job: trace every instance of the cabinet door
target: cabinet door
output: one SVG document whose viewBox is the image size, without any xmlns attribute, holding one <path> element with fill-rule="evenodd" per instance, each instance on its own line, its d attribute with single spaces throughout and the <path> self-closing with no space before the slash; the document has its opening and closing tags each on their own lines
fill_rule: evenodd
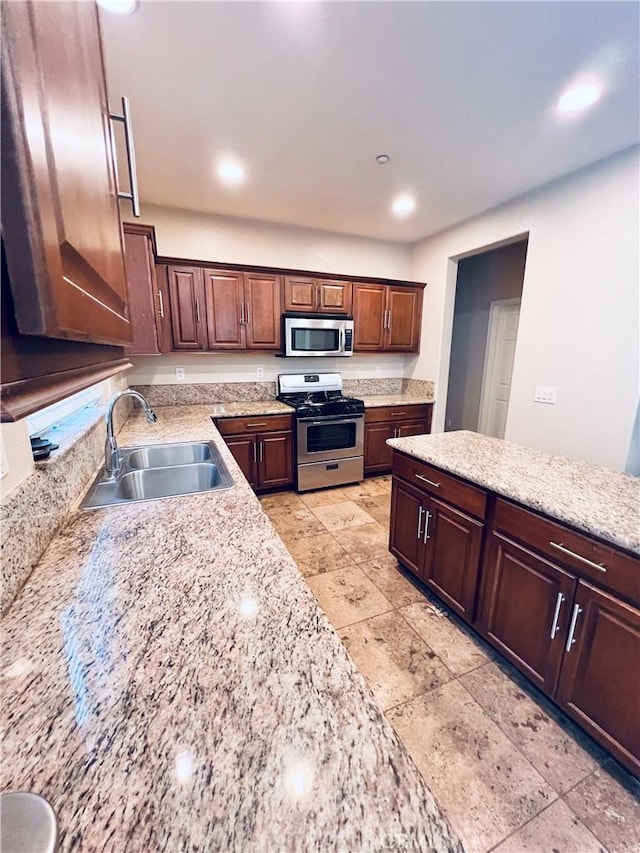
<svg viewBox="0 0 640 853">
<path fill-rule="evenodd" d="M 3 81 L 2 129 L 3 229 L 18 328 L 25 334 L 120 345 L 130 343 L 123 241 L 119 212 L 98 11 L 95 3 L 12 2 L 3 5 L 2 71 Z"/>
<path fill-rule="evenodd" d="M 423 577 L 424 545 L 424 524 L 428 499 L 422 492 L 394 478 L 392 487 L 390 542 L 389 549 L 399 561 L 419 577 Z"/>
<path fill-rule="evenodd" d="M 293 445 L 292 434 L 289 430 L 281 432 L 265 433 L 257 437 L 258 447 L 258 484 L 260 488 L 267 488 L 291 485 L 293 481 Z"/>
<path fill-rule="evenodd" d="M 286 276 L 284 279 L 284 310 L 296 312 L 317 312 L 317 292 L 316 281 L 312 278 L 294 277 Z"/>
<path fill-rule="evenodd" d="M 563 632 L 563 642 L 573 641 L 564 655 L 556 700 L 581 725 L 607 748 L 634 773 L 640 773 L 640 611 L 581 580 L 578 584 L 571 615 L 576 615 L 572 637 Z"/>
<path fill-rule="evenodd" d="M 389 471 L 392 466 L 392 459 L 393 449 L 386 444 L 387 439 L 394 437 L 396 425 L 392 422 L 382 422 L 369 424 L 365 423 L 364 432 L 364 465 L 366 473 L 381 472 Z"/>
<path fill-rule="evenodd" d="M 246 328 L 246 345 L 247 349 L 277 350 L 281 348 L 282 281 L 280 276 L 244 273 L 244 282 L 245 316 Z"/>
<path fill-rule="evenodd" d="M 330 314 L 334 313 L 339 314 L 350 314 L 352 309 L 352 300 L 353 286 L 351 282 L 324 280 L 317 281 L 317 307 L 319 312 Z"/>
<path fill-rule="evenodd" d="M 131 355 L 160 353 L 158 330 L 156 324 L 156 315 L 165 308 L 159 296 L 156 279 L 152 245 L 149 236 L 134 226 L 135 230 L 131 230 L 131 226 L 125 225 L 124 230 L 126 271 L 128 288 L 129 313 L 132 331 L 132 342 L 128 351 Z"/>
<path fill-rule="evenodd" d="M 387 326 L 385 344 L 385 349 L 390 350 L 417 352 L 419 350 L 421 315 L 422 290 L 417 288 L 399 288 L 387 287 Z"/>
<path fill-rule="evenodd" d="M 226 436 L 224 440 L 250 485 L 254 488 L 257 486 L 257 436 L 252 436 L 241 435 L 237 436 Z"/>
<path fill-rule="evenodd" d="M 203 324 L 204 313 L 202 269 L 195 267 L 168 267 L 168 273 L 173 349 L 183 351 L 196 351 L 205 349 L 205 330 Z"/>
<path fill-rule="evenodd" d="M 385 332 L 383 325 L 386 307 L 386 286 L 382 285 L 360 283 L 355 282 L 353 286 L 354 343 L 354 351 L 383 351 L 385 341 Z"/>
<path fill-rule="evenodd" d="M 206 309 L 207 349 L 244 349 L 246 344 L 243 297 L 243 273 L 204 269 Z"/>
<path fill-rule="evenodd" d="M 481 622 L 481 630 L 494 645 L 537 686 L 551 696 L 555 692 L 568 625 L 569 613 L 576 583 L 575 577 L 551 562 L 500 534 L 492 532 L 487 553 Z"/>
<path fill-rule="evenodd" d="M 404 422 L 400 421 L 397 422 L 396 437 L 404 437 L 427 434 L 429 431 L 429 424 L 427 420 L 419 419 L 421 420 L 408 421 Z"/>
<path fill-rule="evenodd" d="M 479 572 L 483 527 L 483 523 L 472 518 L 455 507 L 431 497 L 429 501 L 425 536 L 426 546 L 424 580 L 450 607 L 469 622 L 473 622 L 475 615 L 475 603 Z"/>
</svg>

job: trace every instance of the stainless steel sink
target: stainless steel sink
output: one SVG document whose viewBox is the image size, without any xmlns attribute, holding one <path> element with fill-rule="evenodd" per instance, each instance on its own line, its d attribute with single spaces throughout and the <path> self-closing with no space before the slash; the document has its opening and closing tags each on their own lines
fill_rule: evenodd
<svg viewBox="0 0 640 853">
<path fill-rule="evenodd" d="M 197 443 L 184 443 L 161 445 L 152 445 L 132 450 L 127 457 L 129 468 L 141 469 L 172 466 L 211 461 L 213 457 L 212 448 L 208 443 L 201 442 Z"/>
<path fill-rule="evenodd" d="M 90 509 L 138 501 L 154 500 L 169 497 L 232 488 L 234 482 L 214 442 L 190 443 L 121 448 L 122 466 L 115 479 L 107 479 L 103 468 L 82 502 L 81 508 Z"/>
</svg>

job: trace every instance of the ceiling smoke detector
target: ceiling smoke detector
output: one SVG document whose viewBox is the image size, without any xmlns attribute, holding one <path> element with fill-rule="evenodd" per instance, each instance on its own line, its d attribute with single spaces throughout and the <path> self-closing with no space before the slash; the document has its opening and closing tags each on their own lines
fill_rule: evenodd
<svg viewBox="0 0 640 853">
<path fill-rule="evenodd" d="M 387 164 L 390 160 L 391 159 L 389 155 L 385 154 L 380 154 L 375 158 L 377 163 L 381 165 L 383 165 Z"/>
</svg>

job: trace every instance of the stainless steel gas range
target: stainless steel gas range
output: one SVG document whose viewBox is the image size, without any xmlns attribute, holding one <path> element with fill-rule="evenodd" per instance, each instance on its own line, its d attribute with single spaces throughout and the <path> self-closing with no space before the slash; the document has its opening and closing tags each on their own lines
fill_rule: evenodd
<svg viewBox="0 0 640 853">
<path fill-rule="evenodd" d="M 341 373 L 280 374 L 278 378 L 278 400 L 295 408 L 297 471 L 297 490 L 302 491 L 362 481 L 364 474 L 364 403 L 360 400 L 343 396 Z"/>
</svg>

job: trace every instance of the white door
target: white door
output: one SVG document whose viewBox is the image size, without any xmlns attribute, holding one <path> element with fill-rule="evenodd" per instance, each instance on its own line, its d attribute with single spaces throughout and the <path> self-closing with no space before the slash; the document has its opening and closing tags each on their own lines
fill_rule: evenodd
<svg viewBox="0 0 640 853">
<path fill-rule="evenodd" d="M 508 299 L 491 302 L 489 323 L 478 425 L 478 432 L 499 438 L 504 438 L 510 391 L 520 310 L 520 299 Z"/>
</svg>

